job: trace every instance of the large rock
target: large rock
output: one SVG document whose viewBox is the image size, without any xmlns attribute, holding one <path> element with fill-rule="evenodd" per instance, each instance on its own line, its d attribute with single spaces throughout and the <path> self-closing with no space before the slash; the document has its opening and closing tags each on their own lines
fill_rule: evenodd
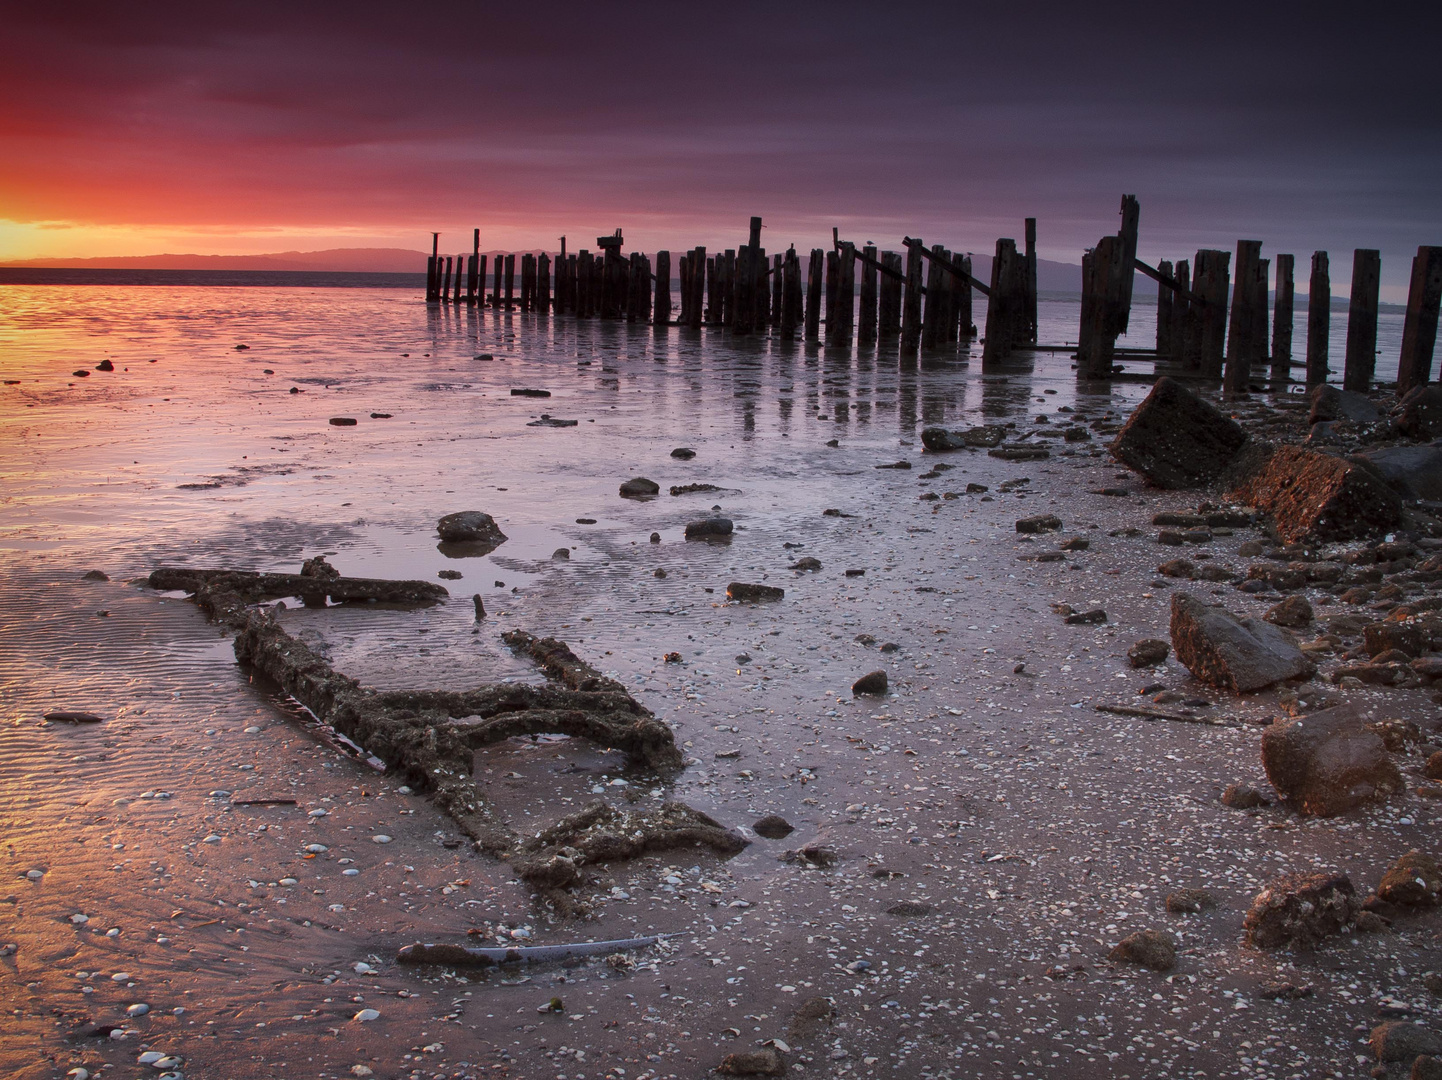
<svg viewBox="0 0 1442 1080">
<path fill-rule="evenodd" d="M 644 477 L 636 477 L 622 483 L 619 488 L 619 495 L 624 498 L 646 498 L 655 496 L 659 494 L 660 488 L 656 482 Z"/>
<path fill-rule="evenodd" d="M 1110 448 L 1114 457 L 1162 488 L 1179 489 L 1202 486 L 1218 479 L 1247 439 L 1241 426 L 1178 382 L 1166 377 L 1160 379 L 1118 433 Z"/>
<path fill-rule="evenodd" d="M 1108 956 L 1111 961 L 1137 964 L 1158 972 L 1170 970 L 1176 966 L 1176 941 L 1171 935 L 1163 931 L 1147 929 L 1135 933 L 1125 938 L 1112 949 Z"/>
<path fill-rule="evenodd" d="M 487 544 L 494 548 L 508 539 L 489 514 L 477 511 L 464 511 L 443 516 L 437 523 L 437 532 L 441 540 L 450 543 L 464 543 Z"/>
<path fill-rule="evenodd" d="M 1413 849 L 1400 857 L 1387 871 L 1378 887 L 1378 896 L 1383 900 L 1396 904 L 1408 906 L 1432 906 L 1438 904 L 1442 891 L 1442 871 L 1431 857 Z"/>
<path fill-rule="evenodd" d="M 1370 464 L 1381 475 L 1388 485 L 1404 499 L 1413 500 L 1442 501 L 1442 447 L 1422 445 L 1397 445 L 1359 454 L 1352 459 Z"/>
<path fill-rule="evenodd" d="M 1434 383 L 1414 388 L 1402 398 L 1397 418 L 1397 426 L 1405 434 L 1415 439 L 1424 440 L 1442 438 L 1442 385 Z"/>
<path fill-rule="evenodd" d="M 1187 593 L 1178 591 L 1172 597 L 1170 633 L 1176 657 L 1196 678 L 1216 686 L 1240 692 L 1257 690 L 1283 680 L 1312 674 L 1315 669 L 1285 631 L 1265 621 L 1237 617 L 1223 609 L 1208 606 Z"/>
<path fill-rule="evenodd" d="M 1388 1063 L 1399 1062 L 1412 1062 L 1421 1055 L 1433 1056 L 1442 1055 L 1442 1037 L 1428 1029 L 1413 1023 L 1395 1020 L 1385 1022 L 1374 1028 L 1370 1034 L 1369 1042 L 1379 1061 Z"/>
<path fill-rule="evenodd" d="M 1316 387 L 1309 393 L 1310 410 L 1308 418 L 1309 424 L 1342 420 L 1363 424 L 1375 423 L 1383 419 L 1385 414 L 1382 408 L 1363 394 L 1352 391 L 1343 390 L 1331 385 L 1324 384 Z"/>
<path fill-rule="evenodd" d="M 1402 791 L 1404 782 L 1381 737 L 1366 727 L 1368 719 L 1359 705 L 1342 705 L 1271 725 L 1263 732 L 1261 750 L 1262 762 L 1269 779 L 1282 799 L 1306 815 L 1331 816 Z"/>
<path fill-rule="evenodd" d="M 924 447 L 932 452 L 942 452 L 970 448 L 987 448 L 999 446 L 1005 439 L 1006 429 L 998 425 L 986 425 L 969 429 L 953 431 L 940 427 L 930 427 L 923 429 L 921 436 Z"/>
<path fill-rule="evenodd" d="M 1251 470 L 1232 494 L 1237 500 L 1272 514 L 1279 538 L 1286 544 L 1304 540 L 1331 541 L 1363 537 L 1401 524 L 1403 507 L 1401 499 L 1376 473 L 1364 465 L 1318 451 L 1292 446 L 1279 446 L 1256 468 Z"/>
<path fill-rule="evenodd" d="M 1284 876 L 1269 883 L 1255 898 L 1244 918 L 1244 927 L 1249 944 L 1264 949 L 1287 947 L 1311 949 L 1329 937 L 1342 933 L 1355 923 L 1360 906 L 1349 878 L 1342 874 L 1313 873 Z"/>
</svg>

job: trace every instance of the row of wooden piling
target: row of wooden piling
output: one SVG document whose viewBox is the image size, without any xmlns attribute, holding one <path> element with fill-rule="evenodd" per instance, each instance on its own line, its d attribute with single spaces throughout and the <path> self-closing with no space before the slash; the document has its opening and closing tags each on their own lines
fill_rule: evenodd
<svg viewBox="0 0 1442 1080">
<path fill-rule="evenodd" d="M 469 256 L 442 257 L 435 233 L 427 276 L 427 301 L 701 328 L 718 326 L 738 335 L 766 332 L 819 343 L 842 346 L 898 342 L 903 350 L 941 348 L 974 338 L 973 291 L 988 297 L 982 362 L 994 362 L 1037 343 L 1036 219 L 1026 219 L 1023 251 L 1012 238 L 997 240 L 989 284 L 972 277 L 972 256 L 904 237 L 904 254 L 842 240 L 835 229 L 831 249 L 811 249 L 804 277 L 795 246 L 769 257 L 761 244 L 762 218 L 752 217 L 747 245 L 708 255 L 705 246 L 682 252 L 677 259 L 678 299 L 673 305 L 671 252 L 622 254 L 622 231 L 596 238 L 598 250 L 567 253 L 565 237 L 555 261 L 546 253 L 521 255 L 518 293 L 515 254 L 496 255 L 487 295 L 487 256 L 480 253 L 478 229 Z M 1202 248 L 1192 260 L 1160 261 L 1155 269 L 1137 258 L 1140 207 L 1134 195 L 1122 197 L 1120 229 L 1083 255 L 1081 316 L 1076 353 L 1079 378 L 1108 379 L 1116 374 L 1116 341 L 1127 329 L 1137 271 L 1159 283 L 1155 362 L 1179 374 L 1221 381 L 1230 391 L 1245 391 L 1259 367 L 1269 365 L 1273 381 L 1288 381 L 1293 364 L 1294 255 L 1277 255 L 1275 301 L 1269 311 L 1270 260 L 1262 258 L 1261 241 L 1239 240 L 1234 265 L 1230 251 Z M 1399 373 L 1400 390 L 1429 382 L 1442 293 L 1442 247 L 1422 246 L 1413 262 Z M 1358 248 L 1354 256 L 1343 382 L 1347 389 L 1366 389 L 1374 381 L 1380 278 L 1380 252 Z M 1327 380 L 1331 298 L 1328 253 L 1312 255 L 1305 382 L 1311 386 Z"/>
<path fill-rule="evenodd" d="M 1014 240 L 999 240 L 990 287 L 972 278 L 972 257 L 906 237 L 905 255 L 843 240 L 833 232 L 833 249 L 812 249 L 804 275 L 796 248 L 769 257 L 760 242 L 761 218 L 752 218 L 748 244 L 709 255 L 703 246 L 681 253 L 677 259 L 678 305 L 672 302 L 671 252 L 658 251 L 653 260 L 640 252 L 622 256 L 622 232 L 598 238 L 599 252 L 566 253 L 564 237 L 554 264 L 547 254 L 521 254 L 519 292 L 516 287 L 516 254 L 496 255 L 488 294 L 488 256 L 479 252 L 479 230 L 475 230 L 471 255 L 441 256 L 436 233 L 427 271 L 427 301 L 591 318 L 596 317 L 668 325 L 722 327 L 737 335 L 773 331 L 783 338 L 804 337 L 832 345 L 898 341 L 904 349 L 935 349 L 974 338 L 972 289 L 994 297 L 987 316 L 987 356 L 997 359 L 1037 339 L 1035 219 L 1026 221 L 1026 253 L 1018 254 Z"/>
<path fill-rule="evenodd" d="M 1289 381 L 1293 367 L 1294 255 L 1278 254 L 1269 332 L 1269 260 L 1261 257 L 1262 241 L 1239 240 L 1234 275 L 1231 252 L 1215 249 L 1199 249 L 1194 260 L 1160 261 L 1155 269 L 1136 258 L 1139 209 L 1135 196 L 1123 196 L 1120 229 L 1083 256 L 1083 297 L 1078 369 L 1083 378 L 1107 378 L 1113 374 L 1116 337 L 1125 332 L 1135 272 L 1142 272 L 1158 281 L 1156 362 L 1204 379 L 1220 379 L 1228 392 L 1245 392 L 1260 367 L 1268 367 L 1273 382 Z M 1399 393 L 1429 382 L 1442 296 L 1442 247 L 1420 246 L 1413 262 L 1398 375 Z M 1380 252 L 1372 248 L 1354 251 L 1343 375 L 1344 389 L 1365 391 L 1375 379 L 1380 281 Z M 1305 380 L 1308 387 L 1326 382 L 1329 376 L 1331 294 L 1328 252 L 1313 253 L 1309 286 Z"/>
</svg>

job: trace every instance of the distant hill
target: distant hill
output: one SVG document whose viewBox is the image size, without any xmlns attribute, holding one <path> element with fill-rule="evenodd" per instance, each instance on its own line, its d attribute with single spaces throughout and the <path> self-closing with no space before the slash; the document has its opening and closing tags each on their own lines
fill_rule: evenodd
<svg viewBox="0 0 1442 1080">
<path fill-rule="evenodd" d="M 92 258 L 59 258 L 1 261 L 0 266 L 39 268 L 205 270 L 242 270 L 401 273 L 425 273 L 427 254 L 420 251 L 391 248 L 338 248 L 311 252 L 295 251 L 254 255 L 163 254 L 146 256 L 116 256 Z"/>
</svg>

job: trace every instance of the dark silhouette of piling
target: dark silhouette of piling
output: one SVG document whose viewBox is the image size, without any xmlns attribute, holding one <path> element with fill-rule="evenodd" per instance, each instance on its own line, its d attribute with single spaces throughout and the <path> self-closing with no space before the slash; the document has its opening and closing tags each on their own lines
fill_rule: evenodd
<svg viewBox="0 0 1442 1080">
<path fill-rule="evenodd" d="M 907 246 L 906 265 L 906 280 L 902 311 L 901 348 L 908 353 L 916 351 L 920 343 L 922 334 L 922 242 L 918 240 Z"/>
<path fill-rule="evenodd" d="M 1344 389 L 1362 392 L 1370 389 L 1375 371 L 1377 324 L 1380 278 L 1380 252 L 1374 249 L 1355 249 L 1348 320 L 1343 384 Z"/>
<path fill-rule="evenodd" d="M 1313 254 L 1308 299 L 1308 333 L 1306 363 L 1306 383 L 1309 388 L 1326 382 L 1329 374 L 1329 356 L 1331 297 L 1328 252 L 1317 251 Z"/>
<path fill-rule="evenodd" d="M 691 257 L 691 291 L 689 311 L 689 326 L 694 329 L 699 329 L 702 321 L 706 278 L 706 250 L 704 246 L 698 246 L 693 251 Z"/>
<path fill-rule="evenodd" d="M 1274 380 L 1290 378 L 1290 373 L 1293 343 L 1294 301 L 1294 256 L 1290 254 L 1278 254 L 1276 262 L 1275 294 L 1271 352 L 1272 376 Z"/>
<path fill-rule="evenodd" d="M 1230 252 L 1214 249 L 1201 249 L 1196 255 L 1193 291 L 1204 300 L 1200 313 L 1198 355 L 1199 361 L 1197 370 L 1204 377 L 1214 379 L 1222 377 L 1228 308 L 1227 300 L 1230 283 Z"/>
<path fill-rule="evenodd" d="M 1036 218 L 1025 218 L 1025 290 L 1024 297 L 1027 332 L 1027 341 L 1034 343 L 1037 341 L 1038 320 L 1036 237 Z"/>
<path fill-rule="evenodd" d="M 1172 362 L 1175 358 L 1173 304 L 1182 299 L 1175 296 L 1173 290 L 1163 283 L 1158 283 L 1158 294 L 1156 328 L 1156 347 L 1158 363 Z M 1175 280 L 1173 266 L 1169 260 L 1161 260 L 1156 264 L 1159 273 Z"/>
<path fill-rule="evenodd" d="M 1431 370 L 1439 318 L 1439 304 L 1442 300 L 1442 247 L 1420 246 L 1413 262 L 1399 363 L 1398 392 L 1399 396 L 1431 381 Z"/>
<path fill-rule="evenodd" d="M 1238 244 L 1230 319 L 1229 338 L 1227 346 L 1224 387 L 1230 393 L 1243 393 L 1247 390 L 1253 364 L 1260 358 L 1256 356 L 1259 310 L 1265 310 L 1265 279 L 1261 284 L 1263 299 L 1258 303 L 1258 280 L 1261 273 L 1260 258 L 1262 241 L 1240 240 Z"/>
<path fill-rule="evenodd" d="M 858 326 L 858 344 L 865 346 L 874 345 L 877 340 L 878 294 L 877 248 L 873 245 L 866 245 L 863 249 L 863 259 Z"/>
<path fill-rule="evenodd" d="M 515 254 L 507 254 L 504 261 L 505 265 L 505 289 L 504 306 L 507 311 L 512 309 L 514 302 L 515 268 Z"/>
<path fill-rule="evenodd" d="M 669 324 L 671 316 L 671 271 L 669 250 L 661 250 L 656 253 L 656 281 L 653 324 L 659 328 Z"/>
<path fill-rule="evenodd" d="M 822 249 L 812 249 L 809 259 L 807 283 L 807 299 L 805 317 L 805 340 L 813 342 L 818 341 L 820 334 L 821 310 L 823 299 L 823 269 L 826 255 Z"/>
</svg>

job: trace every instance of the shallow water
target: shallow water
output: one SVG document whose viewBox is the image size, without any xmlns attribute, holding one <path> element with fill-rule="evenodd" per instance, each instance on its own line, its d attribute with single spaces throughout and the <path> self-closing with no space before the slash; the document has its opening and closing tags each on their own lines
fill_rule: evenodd
<svg viewBox="0 0 1442 1080">
<path fill-rule="evenodd" d="M 1238 945 L 1240 914 L 1261 882 L 1281 870 L 1340 865 L 1365 882 L 1432 825 L 1420 804 L 1299 827 L 1278 810 L 1251 818 L 1216 806 L 1221 785 L 1260 779 L 1255 732 L 1102 718 L 1089 706 L 1136 693 L 1124 652 L 1135 637 L 1166 636 L 1168 593 L 1151 585 L 1156 544 L 1107 533 L 1188 504 L 1183 494 L 1095 497 L 1089 490 L 1128 482 L 1092 443 L 1027 464 L 958 453 L 929 481 L 920 427 L 980 423 L 1126 415 L 1145 385 L 1080 394 L 1065 353 L 1041 353 L 988 372 L 965 350 L 898 358 L 684 330 L 426 308 L 411 290 L 7 288 L 1 299 L 0 408 L 0 709 L 0 822 L 14 879 L 0 909 L 4 1001 L 15 1017 L 0 1064 L 14 1075 L 57 1076 L 79 1062 L 128 1064 L 149 1045 L 185 1056 L 194 1076 L 335 1076 L 362 1064 L 382 1076 L 699 1076 L 726 1052 L 772 1037 L 791 1041 L 806 1075 L 1307 1075 L 1357 1068 L 1349 1028 L 1371 1018 L 1378 993 L 1413 994 L 1434 950 L 1418 933 L 1325 952 L 1301 969 Z M 517 829 L 547 823 L 592 799 L 677 797 L 735 827 L 778 812 L 798 827 L 786 842 L 759 841 L 729 862 L 683 851 L 598 870 L 596 922 L 550 926 L 505 865 L 474 855 L 427 802 L 318 739 L 302 714 L 238 669 L 226 637 L 182 599 L 128 584 L 162 563 L 286 570 L 322 552 L 346 575 L 428 579 L 458 569 L 450 603 L 421 611 L 293 608 L 281 617 L 344 671 L 378 687 L 455 687 L 538 676 L 499 641 L 510 626 L 560 637 L 672 725 L 693 764 L 667 783 L 571 739 L 518 740 L 477 754 L 477 782 Z M 683 934 L 629 975 L 596 964 L 460 982 L 391 966 L 398 944 L 524 926 L 543 943 L 659 929 Z M 1102 958 L 1120 934 L 1164 924 L 1184 940 L 1176 979 L 1108 968 Z M 1020 562 L 1015 518 L 1054 510 L 1093 547 L 1063 563 Z M 462 508 L 490 512 L 510 539 L 487 557 L 450 559 L 436 547 L 435 519 Z M 1177 885 L 1212 887 L 1223 905 L 1207 916 L 1158 915 L 1160 897 Z M 787 1035 L 797 1001 L 833 996 L 840 1016 L 824 1037 Z M 683 527 L 717 506 L 738 524 L 730 545 L 685 543 Z M 1282 977 L 1328 986 L 1316 1001 L 1278 1005 L 1256 998 L 1258 983 Z M 815 840 L 843 853 L 836 871 L 802 870 L 777 856 Z M 778 605 L 723 605 L 731 580 L 783 585 Z M 1042 340 L 1074 337 L 1076 303 L 1042 302 Z M 137 1000 L 153 1005 L 119 1040 L 83 1037 Z M 1062 626 L 1050 603 L 1106 606 L 1106 626 Z M 890 673 L 890 698 L 853 699 L 851 681 L 877 667 Z M 108 722 L 79 728 L 38 721 L 48 708 L 91 709 Z M 218 792 L 293 797 L 296 807 L 235 808 Z M 616 487 L 636 475 L 662 484 L 656 500 L 621 500 Z M 886 914 L 901 899 L 935 906 L 922 920 Z M 1266 694 L 1223 708 L 1257 718 L 1273 706 Z M 926 503 L 921 492 L 963 492 L 972 481 L 991 493 Z M 580 421 L 575 428 L 527 427 L 541 413 Z M 1054 964 L 1087 966 L 1075 981 L 1044 978 Z M 821 559 L 820 574 L 786 570 L 800 554 Z M 539 1017 L 535 1008 L 559 993 L 567 1014 Z M 1233 609 L 1261 611 L 1265 602 L 1227 591 Z M 692 482 L 721 490 L 670 497 L 668 487 Z M 1146 341 L 1148 309 L 1138 307 L 1131 336 Z M 1201 693 L 1174 664 L 1164 681 Z M 522 386 L 550 390 L 550 399 L 511 397 Z M 1213 545 L 1232 564 L 1240 536 Z"/>
</svg>

